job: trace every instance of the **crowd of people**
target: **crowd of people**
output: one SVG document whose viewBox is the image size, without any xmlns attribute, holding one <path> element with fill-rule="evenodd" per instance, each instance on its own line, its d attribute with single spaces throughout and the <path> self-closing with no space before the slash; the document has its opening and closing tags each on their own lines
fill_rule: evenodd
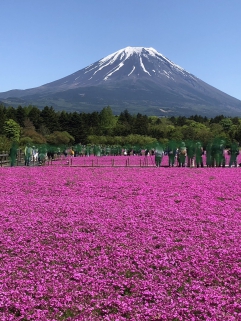
<svg viewBox="0 0 241 321">
<path fill-rule="evenodd" d="M 144 157 L 154 156 L 156 166 L 160 168 L 164 154 L 168 156 L 168 164 L 171 168 L 175 166 L 182 167 L 203 167 L 205 166 L 210 167 L 233 166 L 237 167 L 237 157 L 239 154 L 239 145 L 235 140 L 227 147 L 224 141 L 225 140 L 217 139 L 209 142 L 205 147 L 199 142 L 192 141 L 182 142 L 169 141 L 169 143 L 165 145 L 158 142 L 149 145 L 144 148 L 140 146 L 120 146 L 116 145 L 112 146 L 94 145 L 84 145 L 78 144 L 72 147 L 60 146 L 60 147 L 45 145 L 33 146 L 28 143 L 24 149 L 24 165 L 29 167 L 31 162 L 42 165 L 48 160 L 51 160 L 62 157 L 78 157 L 101 156 L 146 156 Z M 11 161 L 11 166 L 15 165 L 17 154 L 17 146 L 14 141 L 10 150 L 9 154 Z M 227 154 L 230 155 L 227 164 Z"/>
<path fill-rule="evenodd" d="M 187 142 L 182 142 L 178 144 L 175 142 L 169 142 L 165 151 L 163 151 L 162 156 L 167 153 L 169 161 L 169 166 L 172 167 L 175 165 L 179 167 L 204 167 L 205 165 L 208 167 L 224 167 L 227 165 L 230 167 L 238 167 L 237 158 L 239 154 L 239 145 L 237 141 L 233 141 L 227 149 L 223 140 L 216 139 L 218 140 L 210 141 L 204 148 L 200 142 L 189 141 Z M 155 151 L 156 166 L 160 165 L 159 155 L 157 156 Z M 227 160 L 226 155 L 229 155 L 228 165 L 226 164 Z"/>
</svg>

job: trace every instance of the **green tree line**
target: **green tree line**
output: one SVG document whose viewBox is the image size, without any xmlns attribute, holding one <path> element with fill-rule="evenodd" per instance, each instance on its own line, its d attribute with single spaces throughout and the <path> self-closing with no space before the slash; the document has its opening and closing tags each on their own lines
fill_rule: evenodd
<svg viewBox="0 0 241 321">
<path fill-rule="evenodd" d="M 35 144 L 47 143 L 53 145 L 63 144 L 68 145 L 81 143 L 82 144 L 98 144 L 111 145 L 118 144 L 122 145 L 127 144 L 134 144 L 145 145 L 151 143 L 156 140 L 164 144 L 171 140 L 180 141 L 192 140 L 201 141 L 204 146 L 211 140 L 218 138 L 224 139 L 228 146 L 233 141 L 241 142 L 241 120 L 237 117 L 227 117 L 220 115 L 210 119 L 197 115 L 189 117 L 182 116 L 174 117 L 167 117 L 147 116 L 140 113 L 136 114 L 132 114 L 127 110 L 122 111 L 118 116 L 113 114 L 111 107 L 105 107 L 99 112 L 96 111 L 91 113 L 76 112 L 56 111 L 51 107 L 46 106 L 41 110 L 35 106 L 31 106 L 14 108 L 0 105 L 0 149 L 4 149 L 5 145 L 10 143 L 16 141 L 23 146 L 28 143 Z"/>
</svg>

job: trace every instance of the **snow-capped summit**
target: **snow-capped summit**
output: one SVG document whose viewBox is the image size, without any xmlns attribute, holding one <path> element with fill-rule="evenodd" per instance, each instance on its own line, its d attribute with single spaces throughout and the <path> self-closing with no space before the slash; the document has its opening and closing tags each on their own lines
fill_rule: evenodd
<svg viewBox="0 0 241 321">
<path fill-rule="evenodd" d="M 104 64 L 104 67 L 114 63 L 114 62 L 119 60 L 119 65 L 120 67 L 124 66 L 125 61 L 129 59 L 131 56 L 139 56 L 139 59 L 137 58 L 136 64 L 140 63 L 140 65 L 144 72 L 148 73 L 151 77 L 151 75 L 147 70 L 144 65 L 142 61 L 143 57 L 150 61 L 150 58 L 153 57 L 160 61 L 161 62 L 165 61 L 175 68 L 181 71 L 185 70 L 179 66 L 175 64 L 160 53 L 157 52 L 154 48 L 136 47 L 126 47 L 126 48 L 119 50 L 112 54 L 100 60 L 100 65 L 103 69 L 102 65 Z M 156 74 L 154 70 L 150 70 L 150 72 L 154 72 L 154 76 Z M 133 68 L 135 67 L 134 65 Z"/>
<path fill-rule="evenodd" d="M 170 60 L 153 48 L 139 47 L 127 47 L 117 51 L 66 77 L 35 88 L 24 90 L 14 90 L 0 94 L 1 101 L 14 105 L 32 104 L 42 107 L 48 105 L 61 109 L 78 110 L 90 111 L 99 110 L 108 105 L 118 114 L 122 110 L 127 108 L 131 112 L 138 112 L 150 115 L 190 115 L 197 114 L 209 116 L 214 116 L 218 114 L 241 116 L 241 102 L 202 81 Z"/>
<path fill-rule="evenodd" d="M 106 81 L 114 78 L 125 77 L 125 76 L 130 77 L 132 74 L 132 77 L 143 77 L 141 76 L 157 77 L 161 78 L 163 76 L 168 78 L 172 78 L 172 71 L 177 72 L 184 74 L 188 74 L 184 69 L 179 66 L 175 64 L 153 48 L 137 47 L 127 47 L 117 51 L 101 59 L 97 62 L 85 68 L 85 74 L 90 73 L 91 77 L 87 80 L 92 80 L 94 75 L 94 77 L 99 80 L 101 79 Z M 99 78 L 99 75 L 95 76 L 99 72 L 101 76 Z M 117 75 L 113 74 L 117 73 Z"/>
<path fill-rule="evenodd" d="M 137 47 L 127 47 L 111 54 L 90 65 L 85 68 L 57 81 L 44 85 L 52 88 L 61 86 L 62 89 L 71 89 L 80 87 L 102 85 L 107 86 L 111 83 L 124 80 L 133 81 L 140 79 L 149 78 L 150 81 L 161 84 L 165 83 L 166 81 L 170 82 L 177 81 L 176 77 L 186 77 L 190 80 L 195 81 L 197 78 L 192 75 L 179 66 L 174 63 L 163 55 L 153 48 Z"/>
</svg>

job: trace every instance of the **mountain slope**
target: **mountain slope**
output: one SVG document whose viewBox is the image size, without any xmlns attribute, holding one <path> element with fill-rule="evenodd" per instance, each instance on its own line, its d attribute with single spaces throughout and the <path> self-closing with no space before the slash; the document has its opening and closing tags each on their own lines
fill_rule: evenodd
<svg viewBox="0 0 241 321">
<path fill-rule="evenodd" d="M 3 102 L 14 105 L 34 104 L 40 107 L 51 105 L 57 109 L 73 110 L 89 112 L 100 110 L 109 104 L 117 115 L 126 108 L 131 112 L 138 112 L 150 115 L 186 115 L 199 114 L 211 117 L 219 114 L 241 116 L 241 102 L 202 81 L 165 57 L 152 48 L 134 47 L 126 47 L 68 76 L 42 86 L 25 90 L 13 90 L 0 94 L 0 98 Z"/>
</svg>

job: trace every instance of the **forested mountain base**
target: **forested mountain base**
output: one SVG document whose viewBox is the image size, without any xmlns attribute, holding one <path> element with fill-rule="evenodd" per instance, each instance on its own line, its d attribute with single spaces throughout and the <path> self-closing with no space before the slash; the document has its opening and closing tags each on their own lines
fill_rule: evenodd
<svg viewBox="0 0 241 321">
<path fill-rule="evenodd" d="M 182 116 L 169 118 L 143 115 L 139 113 L 133 115 L 126 110 L 117 116 L 113 114 L 111 107 L 105 107 L 100 112 L 84 113 L 74 112 L 56 111 L 51 107 L 47 106 L 41 110 L 34 106 L 13 108 L 0 105 L 0 149 L 5 150 L 10 146 L 12 141 L 16 141 L 23 146 L 28 143 L 33 144 L 42 144 L 47 143 L 53 145 L 65 144 L 70 146 L 73 144 L 89 144 L 116 145 L 134 144 L 145 145 L 157 140 L 164 145 L 170 140 L 181 141 L 191 140 L 200 141 L 205 146 L 211 140 L 217 138 L 224 139 L 227 146 L 233 141 L 241 142 L 241 120 L 237 117 L 227 117 L 220 115 L 210 119 L 196 115 L 187 118 Z"/>
</svg>

